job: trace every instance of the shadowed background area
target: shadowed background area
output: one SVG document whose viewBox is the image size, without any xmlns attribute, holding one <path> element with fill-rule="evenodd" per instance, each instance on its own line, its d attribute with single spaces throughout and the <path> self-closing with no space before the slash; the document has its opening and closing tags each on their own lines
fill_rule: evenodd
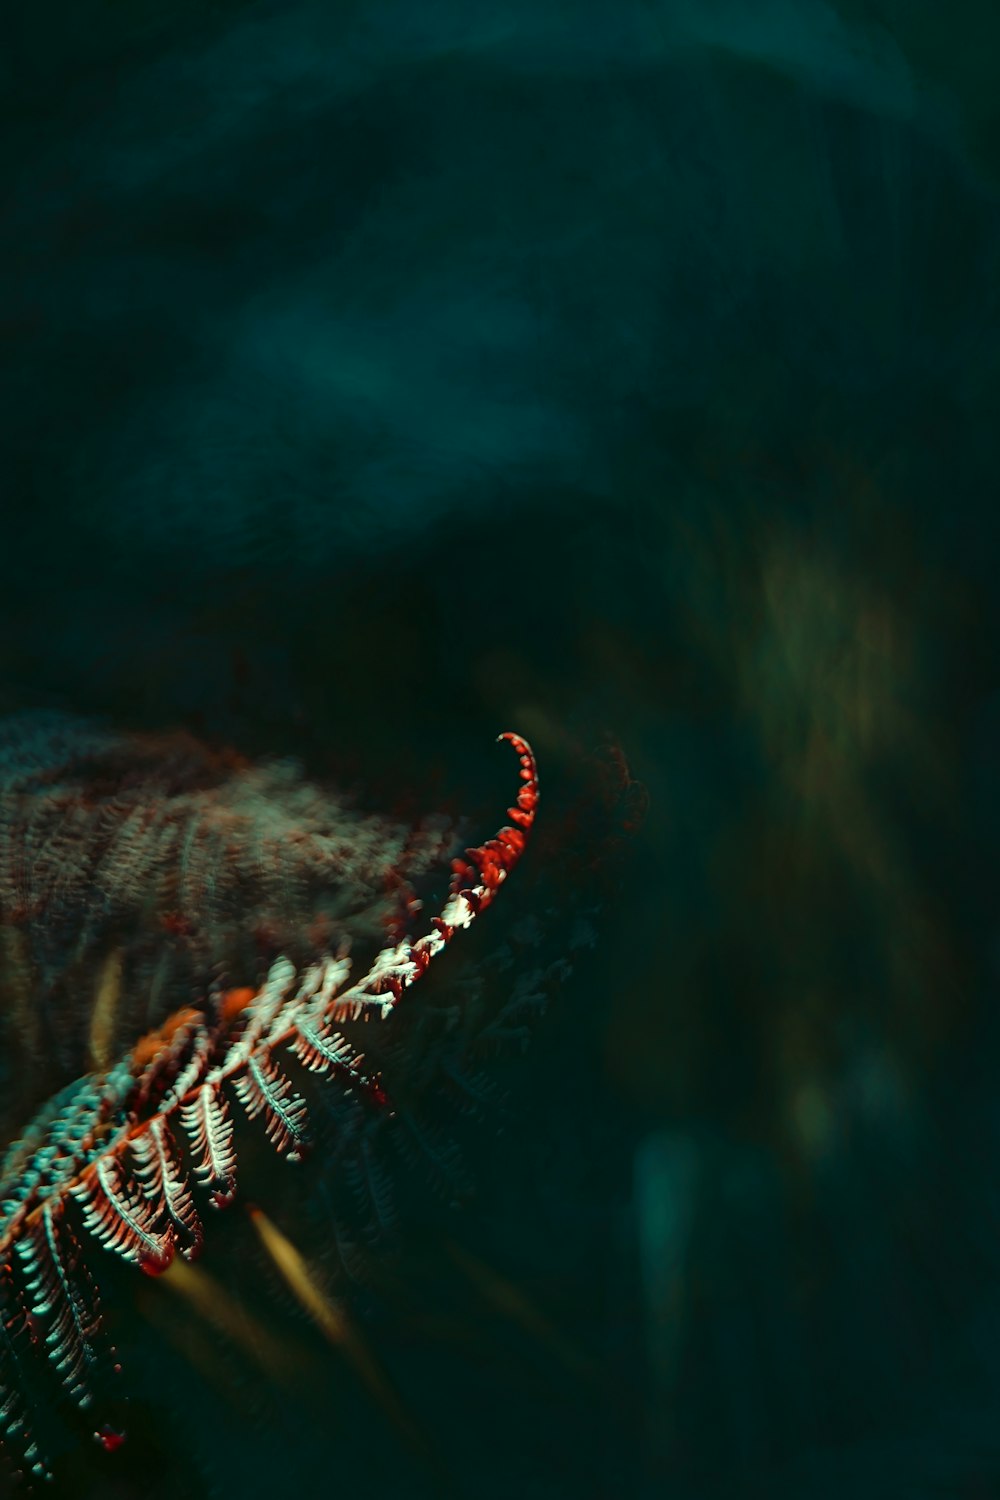
<svg viewBox="0 0 1000 1500">
<path fill-rule="evenodd" d="M 585 915 L 594 948 L 571 936 L 588 839 L 543 841 L 475 940 L 480 963 L 527 920 L 577 952 L 524 1061 L 496 1065 L 512 1096 L 503 1132 L 472 1122 L 462 1142 L 478 1192 L 453 1220 L 413 1205 L 398 1289 L 367 1306 L 365 1324 L 421 1441 L 271 1285 L 245 1217 L 229 1215 L 203 1265 L 229 1291 L 173 1314 L 170 1287 L 117 1278 L 136 1436 L 112 1459 L 79 1457 L 68 1493 L 224 1495 L 321 1484 L 405 1496 L 961 1496 L 1000 1495 L 1000 1141 L 995 767 L 999 745 L 996 408 L 1000 389 L 1000 23 L 987 3 L 904 0 L 624 0 L 361 4 L 36 0 L 4 28 L 0 253 L 2 493 L 0 707 L 103 715 L 126 729 L 176 729 L 360 786 L 382 811 L 460 811 L 489 823 L 509 791 L 490 739 L 509 725 L 533 739 L 553 827 L 599 786 L 593 754 L 611 740 L 645 789 L 646 818 L 607 851 Z M 266 1214 L 319 1253 L 325 1226 L 318 1196 L 262 1166 Z M 253 1358 L 232 1330 L 257 1316 Z"/>
</svg>

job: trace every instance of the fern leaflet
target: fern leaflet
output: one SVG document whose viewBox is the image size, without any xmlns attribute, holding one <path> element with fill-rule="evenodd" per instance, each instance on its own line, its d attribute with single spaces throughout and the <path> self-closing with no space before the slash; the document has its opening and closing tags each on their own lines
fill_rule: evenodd
<svg viewBox="0 0 1000 1500">
<path fill-rule="evenodd" d="M 137 1183 L 129 1180 L 115 1155 L 106 1154 L 97 1158 L 68 1191 L 83 1205 L 85 1226 L 103 1246 L 153 1274 L 165 1269 L 174 1254 L 172 1238 L 158 1231 L 155 1216 Z"/>
<path fill-rule="evenodd" d="M 202 1184 L 210 1191 L 212 1205 L 221 1209 L 233 1201 L 236 1190 L 236 1155 L 233 1143 L 233 1126 L 226 1100 L 219 1083 L 210 1081 L 197 1089 L 192 1099 L 180 1106 L 181 1121 L 188 1134 L 196 1158 L 195 1171 Z"/>
<path fill-rule="evenodd" d="M 92 1342 L 99 1324 L 99 1313 L 96 1305 L 87 1305 L 81 1281 L 76 1275 L 79 1246 L 71 1230 L 65 1223 L 57 1227 L 57 1217 L 62 1211 L 62 1205 L 55 1206 L 50 1199 L 44 1205 L 40 1215 L 16 1247 L 23 1268 L 26 1289 L 32 1300 L 31 1316 L 41 1321 L 52 1320 L 45 1341 L 59 1378 L 72 1399 L 84 1409 L 93 1397 L 87 1379 L 88 1368 L 96 1362 Z"/>
<path fill-rule="evenodd" d="M 235 1091 L 251 1121 L 263 1112 L 267 1137 L 278 1152 L 292 1161 L 299 1161 L 303 1154 L 306 1101 L 294 1091 L 288 1078 L 277 1066 L 267 1052 L 249 1058 L 246 1072 L 235 1079 Z"/>
<path fill-rule="evenodd" d="M 176 1144 L 165 1119 L 156 1115 L 149 1121 L 146 1129 L 131 1140 L 130 1145 L 137 1162 L 136 1175 L 147 1199 L 156 1211 L 158 1223 L 169 1232 L 174 1231 L 183 1242 L 179 1247 L 185 1258 L 194 1259 L 201 1247 L 203 1239 L 202 1225 L 192 1198 L 189 1182 L 178 1159 Z"/>
</svg>

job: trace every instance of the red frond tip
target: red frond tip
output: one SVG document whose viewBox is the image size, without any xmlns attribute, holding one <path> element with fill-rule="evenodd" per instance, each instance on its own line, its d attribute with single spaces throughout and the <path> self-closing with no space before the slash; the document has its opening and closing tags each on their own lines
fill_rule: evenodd
<svg viewBox="0 0 1000 1500">
<path fill-rule="evenodd" d="M 452 864 L 451 894 L 465 899 L 473 916 L 490 903 L 499 887 L 517 863 L 525 848 L 527 836 L 534 822 L 539 796 L 537 768 L 533 752 L 525 738 L 513 732 L 507 731 L 498 736 L 498 742 L 507 741 L 513 746 L 520 760 L 520 775 L 522 782 L 515 804 L 506 811 L 515 826 L 503 826 L 493 838 L 478 846 L 466 850 L 466 859 L 455 859 Z"/>
<path fill-rule="evenodd" d="M 509 742 L 519 757 L 520 765 L 520 777 L 523 783 L 514 806 L 508 809 L 508 815 L 526 834 L 534 822 L 539 796 L 537 765 L 534 754 L 528 741 L 513 731 L 505 731 L 498 736 L 498 742 L 505 741 Z"/>
</svg>

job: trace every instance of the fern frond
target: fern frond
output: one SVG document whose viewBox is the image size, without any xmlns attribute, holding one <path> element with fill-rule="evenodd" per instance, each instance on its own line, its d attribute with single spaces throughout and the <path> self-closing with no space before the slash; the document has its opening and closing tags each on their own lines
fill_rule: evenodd
<svg viewBox="0 0 1000 1500">
<path fill-rule="evenodd" d="M 70 1227 L 61 1218 L 63 1205 L 49 1200 L 16 1247 L 22 1265 L 26 1289 L 31 1301 L 31 1317 L 50 1324 L 44 1340 L 59 1378 L 73 1401 L 84 1410 L 90 1403 L 93 1396 L 88 1381 L 88 1370 L 96 1362 L 92 1342 L 100 1320 L 96 1302 L 87 1303 L 84 1290 L 84 1278 L 77 1276 L 79 1245 Z"/>
<path fill-rule="evenodd" d="M 213 1060 L 217 1045 L 217 1037 L 211 1029 L 203 1030 L 195 1037 L 190 1058 L 182 1067 L 161 1107 L 161 1112 L 165 1114 L 171 1112 L 200 1085 L 204 1082 Z"/>
<path fill-rule="evenodd" d="M 262 1052 L 248 1060 L 245 1072 L 234 1080 L 235 1091 L 251 1121 L 263 1112 L 267 1137 L 278 1152 L 292 1161 L 300 1160 L 303 1153 L 307 1110 L 305 1100 L 295 1092 L 288 1078 L 275 1063 L 269 1053 Z"/>
<path fill-rule="evenodd" d="M 177 1232 L 178 1248 L 185 1258 L 191 1260 L 197 1256 L 203 1241 L 202 1225 L 192 1198 L 189 1181 L 179 1160 L 176 1144 L 164 1116 L 152 1117 L 144 1130 L 132 1138 L 129 1143 L 136 1160 L 136 1176 L 148 1201 L 153 1207 L 159 1224 L 170 1226 Z"/>
<path fill-rule="evenodd" d="M 23 1465 L 35 1479 L 50 1479 L 51 1472 L 34 1438 L 29 1419 L 29 1403 L 21 1371 L 21 1358 L 17 1344 L 24 1318 L 10 1276 L 10 1268 L 0 1261 L 0 1447 L 6 1448 L 15 1465 Z"/>
<path fill-rule="evenodd" d="M 341 994 L 350 966 L 346 954 L 326 955 L 298 975 L 287 958 L 277 959 L 259 989 L 226 991 L 216 1007 L 178 1010 L 106 1071 L 89 1075 L 62 1092 L 4 1158 L 0 1185 L 0 1432 L 38 1476 L 49 1472 L 29 1430 L 19 1343 L 36 1343 L 39 1327 L 57 1377 L 79 1407 L 87 1407 L 100 1317 L 66 1210 L 70 1197 L 80 1203 L 84 1228 L 104 1247 L 153 1275 L 165 1270 L 176 1251 L 191 1259 L 202 1245 L 202 1225 L 192 1195 L 192 1177 L 207 1190 L 215 1207 L 226 1207 L 236 1195 L 237 1158 L 226 1088 L 230 1084 L 250 1120 L 262 1116 L 268 1138 L 277 1151 L 296 1161 L 304 1148 L 307 1107 L 274 1054 L 282 1047 L 311 1072 L 329 1075 L 341 1085 L 340 1099 L 356 1095 L 381 1107 L 387 1101 L 379 1080 L 363 1071 L 363 1057 L 335 1027 L 340 1020 L 390 1017 L 404 995 L 452 939 L 489 905 L 519 857 L 538 802 L 534 762 L 525 741 L 507 733 L 521 761 L 522 789 L 509 815 L 514 823 L 455 863 L 447 902 L 424 936 L 387 945 L 357 982 Z M 388 1226 L 392 1217 L 390 1184 L 365 1136 L 353 1167 L 345 1157 L 345 1172 L 369 1207 L 373 1231 Z M 453 1152 L 410 1122 L 411 1144 L 426 1158 L 443 1184 L 455 1186 L 457 1166 Z M 25 1314 L 11 1270 L 16 1262 L 29 1307 Z M 179 1148 L 178 1125 L 191 1145 L 191 1168 Z M 203 855 L 189 848 L 183 856 L 202 868 Z"/>
<path fill-rule="evenodd" d="M 33 1128 L 9 1151 L 10 1176 L 5 1171 L 4 1200 L 0 1208 L 0 1244 L 11 1243 L 32 1212 L 46 1199 L 62 1197 L 90 1156 L 101 1129 L 119 1109 L 135 1084 L 128 1059 L 107 1073 L 88 1075 L 63 1090 L 46 1113 L 44 1133 L 39 1145 Z"/>
<path fill-rule="evenodd" d="M 468 928 L 479 913 L 487 908 L 520 858 L 536 814 L 539 795 L 536 763 L 529 745 L 520 735 L 507 731 L 497 738 L 510 743 L 518 755 L 522 785 L 515 803 L 506 811 L 515 826 L 503 826 L 493 838 L 466 851 L 467 858 L 454 860 L 449 898 L 439 916 L 432 918 L 431 931 L 413 943 L 406 940 L 381 951 L 365 977 L 325 1007 L 324 1018 L 332 1022 L 375 1018 L 384 1020 L 393 1012 L 404 994 L 459 931 Z"/>
<path fill-rule="evenodd" d="M 364 1055 L 355 1051 L 340 1032 L 329 1034 L 322 1025 L 307 1019 L 300 1022 L 291 1041 L 291 1047 L 307 1071 L 320 1074 L 332 1073 L 344 1083 L 348 1092 L 355 1088 L 378 1102 L 384 1102 L 384 1094 L 378 1081 L 362 1070 Z"/>
<path fill-rule="evenodd" d="M 171 1233 L 158 1231 L 156 1218 L 139 1185 L 129 1180 L 117 1157 L 108 1153 L 98 1157 L 68 1190 L 82 1205 L 85 1226 L 103 1246 L 154 1275 L 165 1269 L 173 1256 L 173 1237 Z"/>
<path fill-rule="evenodd" d="M 249 1003 L 244 1012 L 245 1026 L 239 1038 L 230 1049 L 226 1058 L 225 1072 L 231 1072 L 252 1059 L 260 1046 L 267 1044 L 282 1015 L 288 997 L 296 978 L 295 968 L 286 957 L 281 956 L 272 965 L 261 988 Z M 308 970 L 302 988 L 307 988 L 313 980 L 315 970 Z"/>
<path fill-rule="evenodd" d="M 236 1155 L 233 1143 L 233 1125 L 220 1083 L 209 1081 L 198 1088 L 193 1097 L 180 1106 L 180 1117 L 195 1156 L 195 1172 L 201 1182 L 209 1191 L 213 1205 L 220 1209 L 232 1202 L 236 1191 Z"/>
</svg>

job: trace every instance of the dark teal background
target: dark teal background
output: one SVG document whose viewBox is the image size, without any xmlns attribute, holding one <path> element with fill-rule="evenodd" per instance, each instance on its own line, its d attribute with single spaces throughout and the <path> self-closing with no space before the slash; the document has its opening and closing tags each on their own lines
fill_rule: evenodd
<svg viewBox="0 0 1000 1500">
<path fill-rule="evenodd" d="M 505 1280 L 477 1301 L 429 1228 L 408 1250 L 409 1301 L 367 1307 L 372 1341 L 438 1458 L 418 1455 L 253 1262 L 239 1289 L 309 1363 L 311 1391 L 214 1366 L 194 1328 L 180 1353 L 164 1329 L 165 1289 L 116 1280 L 138 1414 L 116 1467 L 66 1455 L 66 1493 L 591 1496 L 985 1497 L 1000 1494 L 1000 1071 L 997 1028 L 997 607 L 1000 204 L 1000 20 L 984 1 L 648 0 L 250 4 L 39 0 L 3 20 L 1 700 L 8 708 L 54 704 L 139 726 L 178 724 L 253 752 L 298 753 L 313 769 L 345 768 L 387 801 L 448 799 L 488 825 L 508 786 L 490 738 L 509 723 L 536 743 L 552 825 L 589 779 L 588 754 L 610 734 L 649 794 L 647 821 L 612 860 L 594 922 L 600 939 L 556 998 L 522 1068 L 508 1068 L 514 1119 L 466 1132 L 479 1195 L 450 1228 Z M 536 908 L 558 944 L 581 874 L 540 846 L 492 936 Z M 236 1215 L 205 1262 L 214 1275 L 256 1253 Z M 292 1231 L 310 1193 L 275 1182 L 267 1210 Z"/>
</svg>

